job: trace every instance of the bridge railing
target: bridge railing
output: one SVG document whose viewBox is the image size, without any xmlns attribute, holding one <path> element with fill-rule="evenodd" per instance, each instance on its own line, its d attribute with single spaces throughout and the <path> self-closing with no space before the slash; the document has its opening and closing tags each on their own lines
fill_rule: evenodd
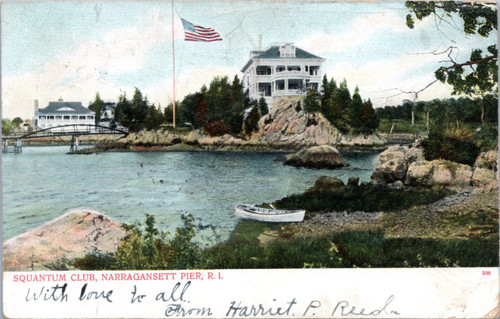
<svg viewBox="0 0 500 319">
<path fill-rule="evenodd" d="M 19 136 L 19 138 L 51 137 L 58 136 L 65 136 L 86 135 L 109 134 L 118 134 L 123 135 L 128 134 L 128 131 L 121 129 L 106 127 L 106 126 L 86 124 L 67 124 L 69 125 L 64 125 L 42 129 Z"/>
</svg>

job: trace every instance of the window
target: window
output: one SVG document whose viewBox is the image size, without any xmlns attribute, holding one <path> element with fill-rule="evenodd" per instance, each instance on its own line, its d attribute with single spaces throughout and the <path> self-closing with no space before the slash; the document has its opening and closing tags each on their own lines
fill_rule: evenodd
<svg viewBox="0 0 500 319">
<path fill-rule="evenodd" d="M 85 120 L 86 118 L 86 116 L 79 116 L 80 121 L 81 120 Z"/>
<path fill-rule="evenodd" d="M 62 116 L 56 116 L 56 119 L 62 119 Z"/>
<path fill-rule="evenodd" d="M 283 80 L 280 80 L 276 81 L 276 89 L 279 90 L 284 90 L 285 88 L 285 81 Z"/>
<path fill-rule="evenodd" d="M 256 71 L 258 76 L 259 75 L 271 75 L 271 67 L 269 66 L 257 66 Z"/>
<path fill-rule="evenodd" d="M 70 118 L 70 116 L 65 116 L 63 117 L 65 120 L 69 120 Z"/>
<path fill-rule="evenodd" d="M 46 116 L 39 116 L 40 121 L 41 120 L 45 120 L 46 118 Z"/>
<path fill-rule="evenodd" d="M 71 116 L 71 119 L 76 120 L 78 119 L 78 116 Z"/>
<path fill-rule="evenodd" d="M 282 57 L 295 57 L 295 46 L 291 43 L 287 43 L 279 48 L 281 58 Z"/>
<path fill-rule="evenodd" d="M 94 116 L 88 116 L 87 119 L 92 120 L 94 119 Z"/>
</svg>

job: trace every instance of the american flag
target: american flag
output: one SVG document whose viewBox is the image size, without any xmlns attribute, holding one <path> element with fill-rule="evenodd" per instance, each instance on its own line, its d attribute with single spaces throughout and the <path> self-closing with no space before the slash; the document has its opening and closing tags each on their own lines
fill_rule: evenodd
<svg viewBox="0 0 500 319">
<path fill-rule="evenodd" d="M 181 18 L 183 24 L 185 35 L 185 41 L 203 41 L 208 42 L 217 41 L 221 41 L 222 39 L 218 33 L 214 29 L 210 28 L 206 28 L 192 24 L 192 23 L 186 20 Z"/>
</svg>

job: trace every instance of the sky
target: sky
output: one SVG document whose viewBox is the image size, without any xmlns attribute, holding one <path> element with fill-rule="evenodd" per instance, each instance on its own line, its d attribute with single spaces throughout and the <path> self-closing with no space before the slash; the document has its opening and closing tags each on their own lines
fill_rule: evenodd
<svg viewBox="0 0 500 319">
<path fill-rule="evenodd" d="M 1 106 L 2 118 L 33 118 L 35 100 L 39 100 L 40 109 L 61 98 L 66 101 L 80 101 L 87 107 L 98 91 L 103 100 L 115 103 L 123 92 L 130 98 L 137 87 L 152 103 L 166 107 L 173 99 L 173 56 L 175 61 L 176 100 L 181 100 L 187 94 L 199 91 L 203 84 L 208 85 L 214 76 L 241 77 L 241 68 L 247 63 L 250 50 L 265 49 L 274 42 L 294 42 L 296 46 L 326 59 L 323 65 L 323 73 L 339 82 L 345 79 L 352 94 L 357 85 L 363 100 L 371 99 L 375 107 L 400 104 L 403 100 L 427 100 L 450 97 L 451 87 L 438 82 L 417 95 L 401 92 L 418 91 L 434 80 L 434 71 L 442 65 L 447 56 L 432 54 L 454 46 L 453 56 L 458 59 L 468 59 L 473 48 L 485 48 L 498 40 L 496 31 L 486 39 L 479 36 L 466 36 L 462 31 L 462 20 L 456 16 L 448 23 L 431 18 L 416 22 L 415 30 L 405 26 L 408 11 L 402 2 L 269 1 L 174 1 L 172 18 L 172 2 L 161 1 L 6 1 L 1 4 Z M 195 24 L 214 28 L 224 40 L 210 43 L 184 41 L 181 17 Z M 174 28 L 172 41 L 172 20 Z"/>
</svg>

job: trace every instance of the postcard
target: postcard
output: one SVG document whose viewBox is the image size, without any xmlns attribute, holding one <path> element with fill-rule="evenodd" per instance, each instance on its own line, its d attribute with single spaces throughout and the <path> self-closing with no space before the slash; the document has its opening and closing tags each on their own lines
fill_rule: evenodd
<svg viewBox="0 0 500 319">
<path fill-rule="evenodd" d="M 389 2 L 269 0 L 157 1 L 117 1 L 3 1 L 1 8 L 2 216 L 2 305 L 5 318 L 493 318 L 499 316 L 498 73 L 497 3 L 487 1 Z"/>
</svg>

